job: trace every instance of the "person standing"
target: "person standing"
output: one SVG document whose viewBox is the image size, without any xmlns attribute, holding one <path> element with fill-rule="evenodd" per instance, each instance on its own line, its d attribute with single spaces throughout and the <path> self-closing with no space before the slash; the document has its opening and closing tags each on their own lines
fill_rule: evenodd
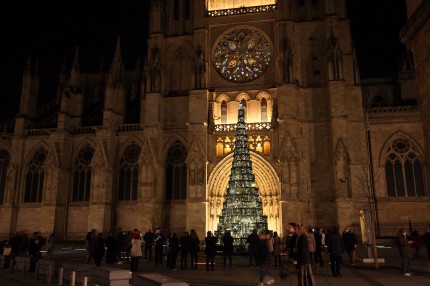
<svg viewBox="0 0 430 286">
<path fill-rule="evenodd" d="M 144 235 L 143 239 L 145 243 L 144 257 L 144 261 L 145 261 L 148 259 L 150 262 L 152 258 L 152 249 L 154 241 L 154 235 L 151 230 L 152 229 L 148 229 L 148 230 Z"/>
<path fill-rule="evenodd" d="M 110 266 L 111 266 L 118 261 L 117 258 L 117 244 L 111 232 L 109 232 L 105 240 L 106 252 L 106 264 Z"/>
<path fill-rule="evenodd" d="M 188 232 L 185 232 L 185 230 L 179 240 L 180 248 L 180 254 L 181 266 L 181 270 L 186 269 L 187 269 L 187 260 L 189 249 L 189 237 Z"/>
<path fill-rule="evenodd" d="M 208 231 L 205 240 L 205 245 L 206 265 L 206 269 L 207 271 L 211 270 L 214 271 L 214 260 L 216 252 L 216 237 L 213 236 L 211 231 Z M 209 262 L 210 264 L 210 270 L 209 267 Z"/>
<path fill-rule="evenodd" d="M 104 243 L 103 234 L 99 232 L 95 240 L 95 247 L 94 256 L 95 264 L 97 267 L 101 266 L 101 263 L 102 259 L 105 255 L 105 245 Z"/>
<path fill-rule="evenodd" d="M 296 245 L 297 261 L 296 270 L 297 268 L 298 284 L 300 286 L 311 286 L 315 285 L 315 282 L 312 270 L 309 245 L 309 239 L 310 235 L 307 234 L 306 228 L 301 224 L 297 224 L 297 241 Z"/>
<path fill-rule="evenodd" d="M 423 241 L 426 247 L 428 258 L 429 260 L 430 258 L 430 227 L 423 235 Z"/>
<path fill-rule="evenodd" d="M 407 236 L 407 232 L 405 228 L 401 228 L 399 232 L 396 239 L 397 239 L 397 244 L 398 244 L 401 261 L 402 274 L 405 276 L 411 276 L 409 269 L 409 261 L 411 257 L 410 244 L 414 243 L 413 242 L 408 240 Z"/>
<path fill-rule="evenodd" d="M 257 233 L 257 229 L 253 229 L 252 233 L 247 237 L 248 250 L 249 256 L 249 267 L 252 268 L 253 266 L 253 259 L 257 268 L 258 264 L 259 266 L 256 252 L 258 247 L 259 241 L 259 237 Z"/>
<path fill-rule="evenodd" d="M 276 231 L 275 231 L 273 235 L 273 253 L 275 261 L 275 267 L 280 267 L 281 265 L 281 240 Z"/>
<path fill-rule="evenodd" d="M 331 235 L 326 236 L 327 244 L 328 249 L 327 249 L 330 256 L 330 262 L 332 275 L 335 277 L 341 277 L 340 268 L 341 261 L 343 250 L 344 252 L 344 247 L 341 235 L 339 233 L 338 227 L 335 226 L 330 234 Z"/>
<path fill-rule="evenodd" d="M 169 239 L 168 237 L 167 250 L 167 267 L 173 270 L 177 270 L 176 265 L 177 254 L 179 250 L 179 241 L 177 237 L 176 233 L 172 233 L 170 237 Z"/>
<path fill-rule="evenodd" d="M 164 244 L 164 238 L 161 232 L 161 229 L 157 228 L 155 234 L 154 238 L 155 254 L 155 265 L 159 265 L 158 264 L 162 265 L 163 248 Z"/>
<path fill-rule="evenodd" d="M 189 249 L 191 257 L 191 268 L 193 269 L 197 269 L 197 259 L 198 253 L 200 249 L 200 241 L 198 236 L 195 230 L 193 229 L 192 228 L 190 232 L 189 245 Z"/>
<path fill-rule="evenodd" d="M 310 261 L 311 265 L 315 265 L 313 260 L 314 254 L 316 250 L 315 237 L 314 239 L 313 229 L 311 228 L 310 227 L 309 232 L 307 232 L 308 245 Z"/>
<path fill-rule="evenodd" d="M 314 233 L 315 245 L 315 252 L 314 254 L 315 258 L 315 262 L 317 266 L 319 264 L 320 267 L 323 267 L 323 263 L 322 254 L 323 246 L 322 242 L 323 242 L 322 236 L 319 229 L 316 229 Z"/>
<path fill-rule="evenodd" d="M 296 230 L 297 226 L 296 223 L 292 222 L 288 224 L 288 234 L 289 232 L 286 242 L 286 246 L 287 254 L 290 259 L 292 259 L 294 265 L 297 261 L 297 256 L 295 251 L 297 238 L 297 234 Z"/>
<path fill-rule="evenodd" d="M 141 246 L 143 242 L 141 238 L 140 234 L 137 230 L 132 234 L 131 247 L 130 253 L 131 257 L 131 264 L 130 269 L 131 267 L 131 272 L 134 272 L 138 270 L 138 266 L 140 258 L 142 255 L 142 250 Z"/>
<path fill-rule="evenodd" d="M 256 261 L 260 262 L 259 263 L 258 266 L 260 271 L 259 280 L 260 281 L 259 286 L 274 284 L 274 280 L 270 275 L 268 268 L 270 260 L 270 256 L 271 254 L 268 249 L 268 237 L 265 231 L 260 231 L 259 235 L 256 237 L 258 238 L 256 247 L 255 252 L 256 257 L 257 255 Z"/>
<path fill-rule="evenodd" d="M 223 266 L 225 269 L 227 257 L 229 261 L 229 267 L 232 267 L 232 263 L 233 245 L 234 238 L 232 237 L 230 231 L 226 231 L 222 239 L 223 243 L 223 247 L 224 261 Z"/>
<path fill-rule="evenodd" d="M 95 243 L 97 236 L 96 231 L 97 230 L 93 229 L 91 231 L 87 233 L 86 238 L 86 263 L 89 264 L 90 264 L 92 259 L 94 256 L 95 247 Z"/>
<path fill-rule="evenodd" d="M 348 255 L 351 267 L 352 266 L 354 266 L 355 258 L 355 251 L 357 243 L 357 238 L 355 234 L 348 228 L 347 227 L 342 235 L 342 239 L 344 243 L 345 249 Z"/>
</svg>

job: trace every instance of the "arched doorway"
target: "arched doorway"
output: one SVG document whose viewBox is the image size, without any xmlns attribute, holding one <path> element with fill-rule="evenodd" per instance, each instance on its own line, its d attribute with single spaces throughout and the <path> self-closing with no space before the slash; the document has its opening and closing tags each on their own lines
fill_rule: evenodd
<svg viewBox="0 0 430 286">
<path fill-rule="evenodd" d="M 280 181 L 276 172 L 269 162 L 257 153 L 250 151 L 250 160 L 251 158 L 256 183 L 259 188 L 259 193 L 262 199 L 263 205 L 263 212 L 268 218 L 268 226 L 270 230 L 276 231 L 280 232 L 282 224 L 282 217 L 280 203 Z M 225 157 L 222 161 L 220 161 L 211 173 L 208 180 L 208 207 L 206 223 L 206 229 L 212 231 L 216 230 L 223 206 L 224 199 L 227 191 L 227 187 L 229 179 L 231 166 L 233 161 L 233 152 Z"/>
</svg>

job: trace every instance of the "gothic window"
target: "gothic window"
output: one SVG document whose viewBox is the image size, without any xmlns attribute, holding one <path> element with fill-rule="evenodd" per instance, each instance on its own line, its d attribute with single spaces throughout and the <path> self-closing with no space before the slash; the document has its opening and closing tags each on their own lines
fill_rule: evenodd
<svg viewBox="0 0 430 286">
<path fill-rule="evenodd" d="M 191 0 L 185 0 L 185 19 L 188 20 L 190 19 L 191 11 Z"/>
<path fill-rule="evenodd" d="M 42 197 L 44 178 L 44 164 L 46 160 L 48 151 L 42 147 L 42 148 L 38 149 L 31 159 L 29 163 L 26 175 L 26 180 L 24 196 L 24 202 L 42 202 Z"/>
<path fill-rule="evenodd" d="M 266 98 L 262 98 L 261 101 L 261 122 L 268 122 L 267 109 L 267 102 Z"/>
<path fill-rule="evenodd" d="M 7 170 L 10 164 L 10 154 L 5 150 L 0 150 L 0 206 L 3 202 L 5 190 Z"/>
<path fill-rule="evenodd" d="M 73 183 L 72 202 L 85 202 L 89 201 L 90 196 L 91 182 L 91 162 L 95 152 L 91 145 L 87 145 L 80 151 L 77 158 L 75 162 L 73 179 Z"/>
<path fill-rule="evenodd" d="M 419 197 L 425 195 L 423 165 L 421 156 L 416 147 L 404 138 L 399 138 L 392 143 L 387 153 L 385 165 L 386 178 L 387 182 L 387 192 L 389 197 Z"/>
<path fill-rule="evenodd" d="M 120 162 L 119 185 L 118 201 L 126 201 L 137 200 L 138 187 L 139 177 L 139 165 L 138 161 L 141 153 L 141 149 L 137 144 L 133 143 L 125 149 Z"/>
<path fill-rule="evenodd" d="M 183 145 L 178 141 L 176 141 L 173 146 L 169 149 L 167 157 L 166 182 L 166 200 L 186 200 L 187 172 L 187 167 L 185 162 L 187 155 L 187 151 Z"/>
<path fill-rule="evenodd" d="M 221 124 L 227 124 L 227 103 L 226 101 L 222 101 L 221 106 Z"/>
</svg>

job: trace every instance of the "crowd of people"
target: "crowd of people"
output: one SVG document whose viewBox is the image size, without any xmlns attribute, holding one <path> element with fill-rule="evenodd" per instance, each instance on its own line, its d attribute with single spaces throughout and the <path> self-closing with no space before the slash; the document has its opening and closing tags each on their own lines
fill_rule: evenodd
<svg viewBox="0 0 430 286">
<path fill-rule="evenodd" d="M 119 231 L 115 234 L 109 232 L 105 235 L 94 229 L 87 233 L 85 241 L 86 245 L 86 263 L 94 263 L 97 267 L 101 265 L 104 257 L 107 265 L 129 263 L 132 273 L 138 270 L 140 259 L 147 261 L 153 261 L 155 265 L 161 266 L 165 263 L 167 267 L 173 270 L 197 269 L 199 254 L 202 246 L 204 250 L 206 271 L 215 271 L 215 256 L 219 250 L 223 255 L 223 267 L 232 267 L 235 240 L 228 230 L 221 236 L 208 231 L 205 238 L 201 240 L 194 229 L 177 234 L 168 230 L 162 231 L 158 228 L 153 232 L 149 228 L 144 234 L 137 229 L 130 231 Z M 300 285 L 315 285 L 314 272 L 325 265 L 323 253 L 327 256 L 331 272 L 334 277 L 341 277 L 341 265 L 354 266 L 356 260 L 355 255 L 357 244 L 357 235 L 348 227 L 341 234 L 336 226 L 330 229 L 307 228 L 301 224 L 289 223 L 286 237 L 280 237 L 277 232 L 253 230 L 246 239 L 249 258 L 249 268 L 259 268 L 261 285 L 274 283 L 273 279 L 269 272 L 269 268 L 285 267 L 286 263 L 293 266 Z M 0 250 L 6 257 L 4 268 L 8 268 L 11 258 L 18 256 L 30 256 L 30 271 L 34 271 L 35 266 L 41 255 L 41 248 L 45 247 L 48 257 L 52 256 L 54 248 L 54 234 L 45 239 L 39 232 L 35 232 L 29 237 L 23 233 L 15 232 L 8 241 L 3 241 L 3 245 Z M 410 276 L 409 261 L 412 256 L 419 256 L 422 245 L 426 246 L 428 258 L 430 259 L 430 229 L 422 236 L 415 230 L 409 236 L 404 228 L 399 231 L 395 241 L 398 247 L 401 260 L 401 268 L 404 276 Z M 347 254 L 348 261 L 342 261 L 343 253 Z"/>
</svg>

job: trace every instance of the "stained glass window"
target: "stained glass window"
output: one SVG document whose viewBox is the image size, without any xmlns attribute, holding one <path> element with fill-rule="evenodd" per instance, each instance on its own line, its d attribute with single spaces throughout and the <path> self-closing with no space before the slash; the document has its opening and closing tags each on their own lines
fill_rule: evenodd
<svg viewBox="0 0 430 286">
<path fill-rule="evenodd" d="M 6 180 L 7 170 L 9 166 L 10 162 L 10 154 L 5 150 L 0 150 L 0 206 L 3 202 L 5 190 Z"/>
<path fill-rule="evenodd" d="M 124 201 L 137 200 L 138 187 L 139 175 L 139 165 L 138 161 L 141 153 L 141 148 L 137 145 L 133 143 L 126 148 L 121 159 L 120 166 L 119 182 L 119 186 L 118 201 Z"/>
<path fill-rule="evenodd" d="M 216 44 L 214 52 L 214 64 L 216 69 L 221 76 L 226 79 L 233 82 L 248 82 L 256 79 L 262 75 L 267 69 L 270 64 L 272 56 L 272 47 L 270 41 L 258 30 L 247 27 L 240 27 L 226 33 L 219 38 Z"/>
<path fill-rule="evenodd" d="M 26 175 L 26 182 L 24 196 L 24 202 L 42 202 L 42 195 L 44 179 L 44 164 L 46 160 L 48 151 L 42 147 L 34 154 L 30 161 Z"/>
<path fill-rule="evenodd" d="M 90 196 L 91 178 L 91 162 L 94 154 L 94 150 L 89 144 L 80 151 L 77 158 L 75 162 L 74 173 L 73 186 L 72 201 L 77 202 L 85 202 L 89 201 Z"/>
<path fill-rule="evenodd" d="M 399 138 L 392 143 L 387 153 L 385 166 L 387 185 L 387 192 L 389 197 L 407 197 L 425 196 L 424 184 L 422 159 L 416 147 L 404 138 Z"/>
</svg>

